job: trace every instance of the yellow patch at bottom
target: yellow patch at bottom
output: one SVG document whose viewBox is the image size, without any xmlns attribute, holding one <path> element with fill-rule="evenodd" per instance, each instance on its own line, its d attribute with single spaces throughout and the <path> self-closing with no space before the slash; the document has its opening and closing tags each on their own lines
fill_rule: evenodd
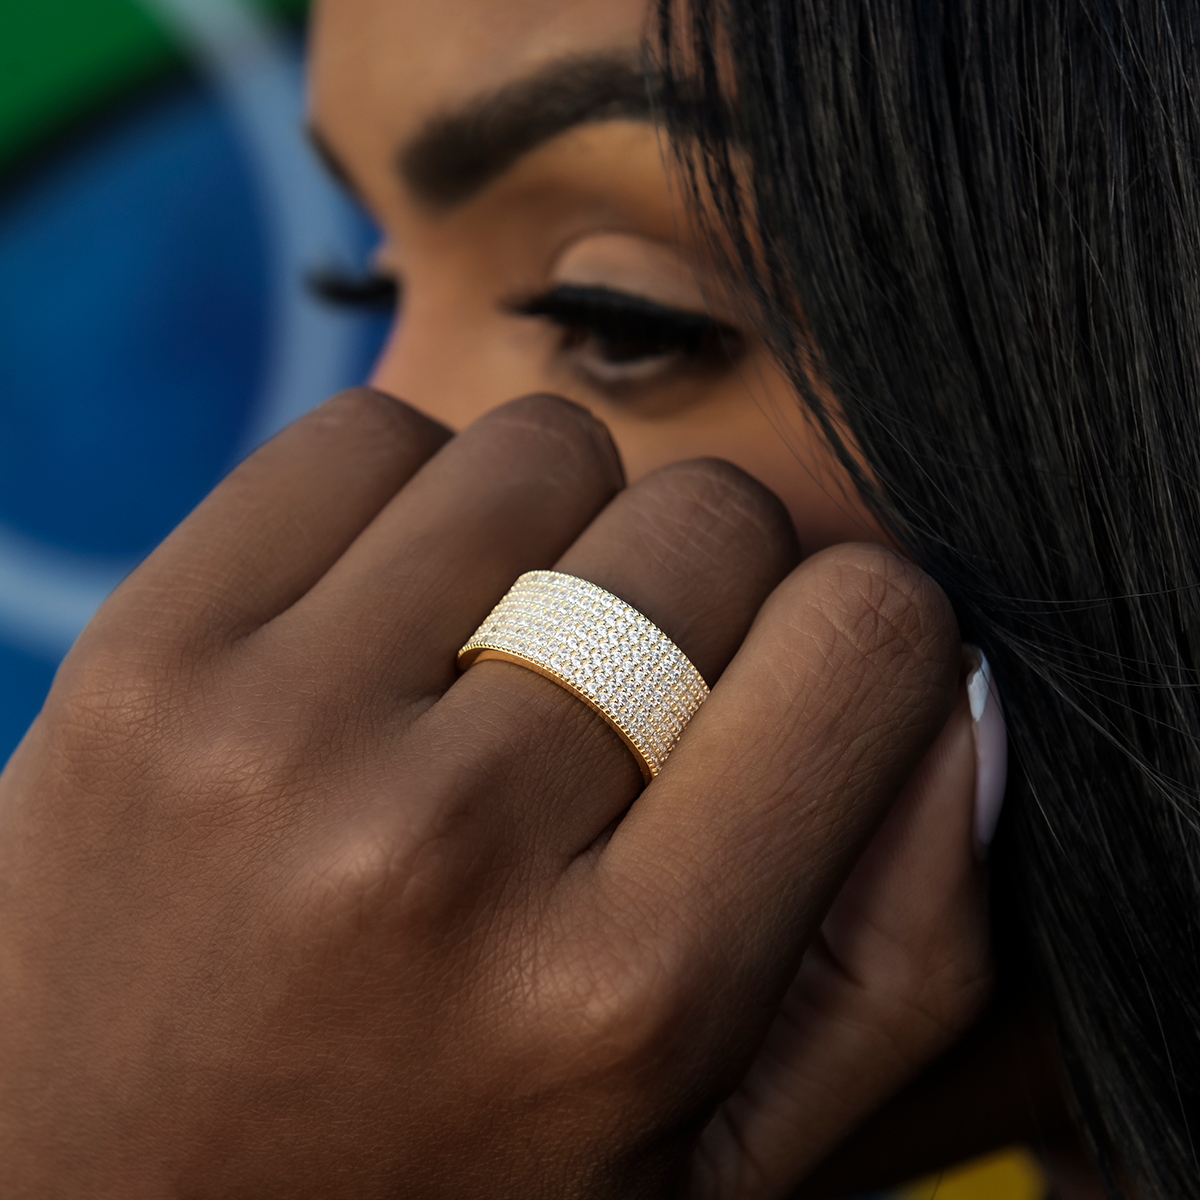
<svg viewBox="0 0 1200 1200">
<path fill-rule="evenodd" d="M 1045 1200 L 1048 1190 L 1046 1179 L 1036 1160 L 1025 1150 L 1008 1150 L 928 1176 L 904 1187 L 895 1193 L 896 1200 Z"/>
</svg>

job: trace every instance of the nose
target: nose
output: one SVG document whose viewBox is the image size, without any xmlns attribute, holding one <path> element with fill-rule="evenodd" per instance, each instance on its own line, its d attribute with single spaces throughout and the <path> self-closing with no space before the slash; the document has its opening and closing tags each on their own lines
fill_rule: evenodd
<svg viewBox="0 0 1200 1200">
<path fill-rule="evenodd" d="M 562 382 L 550 378 L 546 367 L 553 348 L 547 344 L 547 331 L 536 322 L 512 316 L 500 308 L 492 297 L 483 297 L 444 279 L 424 281 L 410 276 L 406 281 L 403 301 L 370 379 L 373 386 L 401 398 L 451 428 L 462 429 L 484 413 L 519 395 L 552 390 L 562 392 Z"/>
</svg>

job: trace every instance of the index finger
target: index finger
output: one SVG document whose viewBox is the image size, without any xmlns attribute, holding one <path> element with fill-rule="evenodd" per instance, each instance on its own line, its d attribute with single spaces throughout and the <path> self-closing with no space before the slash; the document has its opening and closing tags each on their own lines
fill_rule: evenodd
<svg viewBox="0 0 1200 1200">
<path fill-rule="evenodd" d="M 762 996 L 762 984 L 784 988 L 832 898 L 898 791 L 949 716 L 956 694 L 960 646 L 956 620 L 945 595 L 915 566 L 880 546 L 845 545 L 808 558 L 770 595 L 742 647 L 687 730 L 665 770 L 634 804 L 595 865 L 601 889 L 639 897 L 638 921 L 668 941 L 672 960 L 698 952 L 711 969 L 714 954 L 735 994 Z"/>
</svg>

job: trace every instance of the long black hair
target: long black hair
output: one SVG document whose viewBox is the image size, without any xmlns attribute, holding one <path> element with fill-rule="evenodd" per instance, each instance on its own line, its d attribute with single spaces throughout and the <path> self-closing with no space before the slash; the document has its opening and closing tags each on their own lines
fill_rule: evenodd
<svg viewBox="0 0 1200 1200">
<path fill-rule="evenodd" d="M 1009 795 L 993 854 L 996 910 L 1012 924 L 1049 997 L 1080 1118 L 1111 1192 L 1126 1181 L 1144 1198 L 1195 1195 L 1200 1189 L 1200 798 L 1200 6 L 1197 0 L 687 0 L 660 0 L 656 78 L 697 189 L 719 214 L 774 345 L 808 407 L 891 532 L 952 597 L 965 636 L 986 648 L 1001 687 L 1011 738 Z M 845 431 L 870 468 L 859 470 Z"/>
</svg>

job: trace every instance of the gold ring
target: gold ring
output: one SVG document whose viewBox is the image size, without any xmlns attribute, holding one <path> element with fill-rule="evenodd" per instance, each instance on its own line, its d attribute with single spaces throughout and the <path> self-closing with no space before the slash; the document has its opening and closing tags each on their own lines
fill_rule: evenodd
<svg viewBox="0 0 1200 1200">
<path fill-rule="evenodd" d="M 516 663 L 554 681 L 601 715 L 630 748 L 647 782 L 658 774 L 691 719 L 710 691 L 697 669 L 673 641 L 641 613 L 601 587 L 573 576 L 551 571 L 533 571 L 522 574 L 458 653 L 458 667 L 463 670 L 482 660 L 492 659 Z"/>
</svg>

